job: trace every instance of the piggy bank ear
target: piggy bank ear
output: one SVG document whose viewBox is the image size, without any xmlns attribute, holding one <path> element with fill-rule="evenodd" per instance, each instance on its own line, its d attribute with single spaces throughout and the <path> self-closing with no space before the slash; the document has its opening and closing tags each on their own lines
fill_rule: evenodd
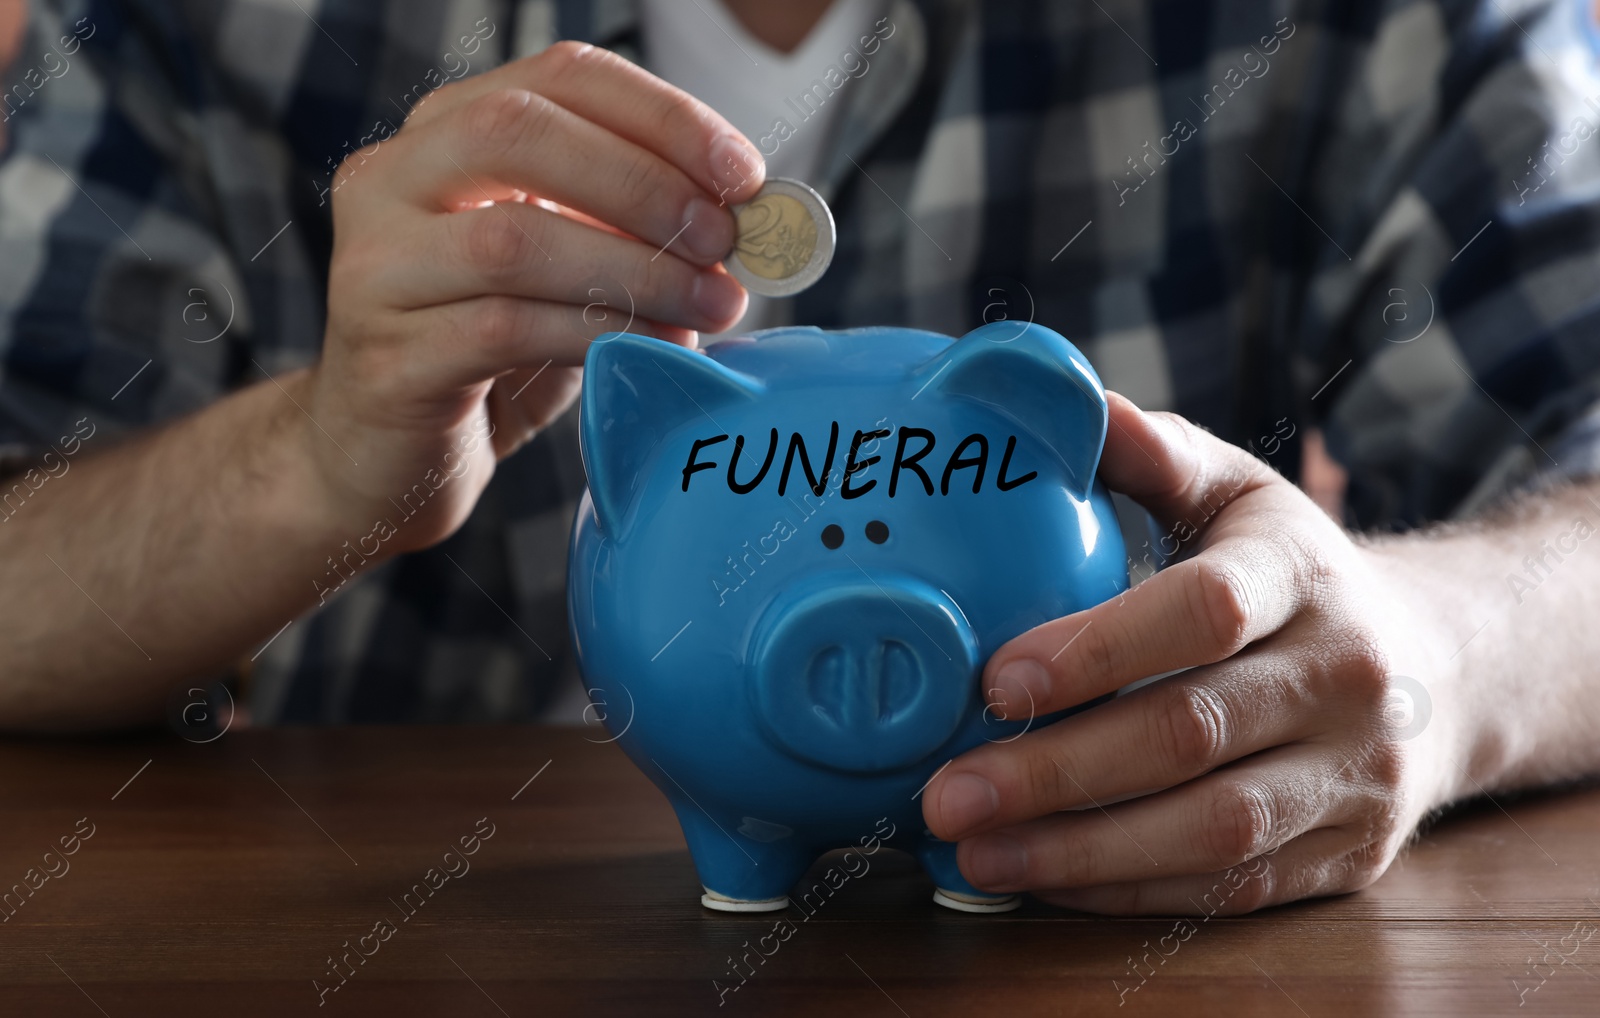
<svg viewBox="0 0 1600 1018">
<path fill-rule="evenodd" d="M 1107 398 L 1098 376 L 1081 352 L 1061 335 L 1036 324 L 1002 321 L 979 327 L 915 371 L 914 385 L 925 386 L 930 383 L 946 396 L 978 403 L 1010 419 L 1054 452 L 1066 468 L 1071 492 L 1078 498 L 1086 498 L 1093 485 L 1108 426 Z"/>
<path fill-rule="evenodd" d="M 717 429 L 714 418 L 717 408 L 755 400 L 763 389 L 757 381 L 726 368 L 706 356 L 660 340 L 626 333 L 607 333 L 594 340 L 586 356 L 580 408 L 580 447 L 592 499 L 601 528 L 615 533 L 643 482 L 644 472 L 666 435 L 683 423 L 696 419 L 704 421 L 708 429 Z"/>
</svg>

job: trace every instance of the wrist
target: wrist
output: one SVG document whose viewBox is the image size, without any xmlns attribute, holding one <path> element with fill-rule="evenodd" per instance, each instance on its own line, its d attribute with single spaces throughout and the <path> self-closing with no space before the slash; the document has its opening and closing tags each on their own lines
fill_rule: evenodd
<svg viewBox="0 0 1600 1018">
<path fill-rule="evenodd" d="M 364 533 L 373 509 L 358 493 L 348 474 L 359 468 L 309 414 L 315 369 L 306 368 L 286 373 L 258 386 L 254 395 L 262 402 L 263 430 L 247 437 L 249 447 L 241 451 L 240 460 L 252 465 L 248 473 L 272 480 L 266 499 L 274 520 L 316 545 L 331 551 L 358 528 Z"/>
<path fill-rule="evenodd" d="M 332 382 L 321 363 L 282 379 L 288 406 L 292 406 L 302 470 L 325 520 L 335 523 L 335 547 L 347 540 L 356 548 L 348 552 L 366 564 L 429 547 L 448 537 L 464 522 L 493 472 L 492 422 L 479 394 L 457 394 L 440 413 L 436 405 L 422 413 L 369 422 L 357 407 L 359 400 Z"/>
<path fill-rule="evenodd" d="M 1422 691 L 1403 691 L 1426 702 L 1409 705 L 1415 711 L 1428 711 L 1427 729 L 1416 736 L 1417 749 L 1425 753 L 1436 771 L 1438 793 L 1430 808 L 1477 795 L 1499 783 L 1511 764 L 1515 716 L 1472 662 L 1496 637 L 1484 620 L 1491 615 L 1484 601 L 1489 586 L 1475 572 L 1481 558 L 1462 545 L 1470 539 L 1465 535 L 1434 536 L 1415 533 L 1363 542 L 1360 548 L 1381 587 L 1388 593 L 1383 610 L 1390 631 L 1401 634 L 1395 672 L 1416 681 Z"/>
</svg>

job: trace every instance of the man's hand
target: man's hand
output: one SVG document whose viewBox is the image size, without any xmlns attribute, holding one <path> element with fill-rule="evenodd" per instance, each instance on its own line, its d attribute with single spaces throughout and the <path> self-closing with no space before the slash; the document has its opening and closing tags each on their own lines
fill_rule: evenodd
<svg viewBox="0 0 1600 1018">
<path fill-rule="evenodd" d="M 472 447 L 471 463 L 449 467 L 454 479 L 390 545 L 395 552 L 432 544 L 460 526 L 501 458 L 566 408 L 575 395 L 584 354 L 597 334 L 625 328 L 692 347 L 698 330 L 726 329 L 744 312 L 746 293 L 718 264 L 735 242 L 730 205 L 749 198 L 761 185 L 765 169 L 756 148 L 707 106 L 605 50 L 564 41 L 539 54 L 431 93 L 398 134 L 345 160 L 333 193 L 334 245 L 329 284 L 329 312 L 323 357 L 310 380 L 306 439 L 335 500 L 362 531 L 455 449 Z M 469 441 L 493 426 L 493 443 Z"/>
<path fill-rule="evenodd" d="M 567 43 L 432 93 L 397 134 L 346 159 L 333 192 L 334 242 L 324 348 L 318 365 L 240 390 L 185 418 L 112 446 L 95 446 L 0 526 L 0 646 L 7 650 L 0 689 L 0 729 L 68 729 L 159 719 L 164 691 L 182 681 L 210 675 L 268 641 L 325 596 L 332 557 L 367 539 L 389 555 L 441 541 L 464 521 L 501 458 L 572 402 L 585 349 L 599 333 L 627 328 L 691 346 L 697 329 L 726 328 L 743 312 L 745 293 L 716 263 L 733 247 L 732 206 L 758 191 L 765 171 L 758 153 L 728 123 L 697 101 L 609 53 Z M 392 522 L 420 484 L 425 507 L 396 528 Z"/>
<path fill-rule="evenodd" d="M 1049 902 L 1106 913 L 1191 913 L 1230 867 L 1270 854 L 1222 906 L 1228 913 L 1365 887 L 1382 874 L 1427 811 L 1462 792 L 1454 698 L 1436 697 L 1420 732 L 1394 724 L 1397 694 L 1446 683 L 1445 637 L 1409 610 L 1416 600 L 1407 572 L 1372 548 L 1358 546 L 1299 490 L 1252 456 L 1169 414 L 1145 414 L 1111 393 L 1111 424 L 1100 474 L 1109 487 L 1134 497 L 1186 546 L 1187 556 L 1115 600 L 1033 629 L 997 650 L 985 669 L 984 686 L 995 709 L 1016 718 L 1068 708 L 1147 677 L 1187 669 L 1008 743 L 985 745 L 953 761 L 925 791 L 924 818 L 937 837 L 958 841 L 961 870 L 976 886 L 998 892 L 1030 890 Z"/>
</svg>

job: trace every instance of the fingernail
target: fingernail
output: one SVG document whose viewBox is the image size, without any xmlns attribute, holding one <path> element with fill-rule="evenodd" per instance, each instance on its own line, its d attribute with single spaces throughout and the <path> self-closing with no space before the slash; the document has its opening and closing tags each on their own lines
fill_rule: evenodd
<svg viewBox="0 0 1600 1018">
<path fill-rule="evenodd" d="M 962 869 L 965 876 L 976 886 L 997 890 L 1019 889 L 1025 882 L 1027 873 L 1027 852 L 1022 843 L 1009 835 L 997 833 L 974 838 L 968 844 Z"/>
<path fill-rule="evenodd" d="M 720 208 L 711 200 L 701 197 L 695 197 L 687 205 L 679 240 L 685 250 L 696 259 L 705 262 L 719 261 L 731 251 L 734 241 L 734 225 L 732 217 L 726 209 Z"/>
<path fill-rule="evenodd" d="M 718 325 L 730 322 L 741 316 L 745 307 L 746 295 L 739 283 L 725 273 L 712 271 L 698 273 L 692 287 L 691 299 L 693 307 L 711 324 Z"/>
<path fill-rule="evenodd" d="M 764 178 L 765 164 L 759 154 L 747 143 L 730 135 L 722 135 L 712 145 L 710 153 L 710 175 L 714 185 L 713 190 L 721 201 L 726 199 L 730 192 L 742 192 L 752 182 L 758 183 Z"/>
<path fill-rule="evenodd" d="M 1011 720 L 1033 717 L 1046 710 L 1052 696 L 1053 680 L 1049 673 L 1039 662 L 1028 659 L 1018 659 L 1005 663 L 996 674 L 990 694 L 990 700 L 1002 718 Z"/>
<path fill-rule="evenodd" d="M 998 795 L 991 783 L 981 776 L 968 772 L 959 772 L 948 777 L 943 783 L 940 791 L 939 806 L 940 820 L 951 833 L 946 840 L 958 840 L 962 833 L 975 827 L 994 815 L 999 806 Z"/>
</svg>

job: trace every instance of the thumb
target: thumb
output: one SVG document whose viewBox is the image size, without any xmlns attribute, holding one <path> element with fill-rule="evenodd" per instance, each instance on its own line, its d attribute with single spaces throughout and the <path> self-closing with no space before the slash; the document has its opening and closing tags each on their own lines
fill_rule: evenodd
<svg viewBox="0 0 1600 1018">
<path fill-rule="evenodd" d="M 1132 498 L 1165 524 L 1192 518 L 1198 513 L 1207 520 L 1229 502 L 1281 478 L 1244 451 L 1221 440 L 1176 414 L 1144 412 L 1123 395 L 1107 390 L 1109 428 L 1098 474 L 1107 486 Z"/>
</svg>

